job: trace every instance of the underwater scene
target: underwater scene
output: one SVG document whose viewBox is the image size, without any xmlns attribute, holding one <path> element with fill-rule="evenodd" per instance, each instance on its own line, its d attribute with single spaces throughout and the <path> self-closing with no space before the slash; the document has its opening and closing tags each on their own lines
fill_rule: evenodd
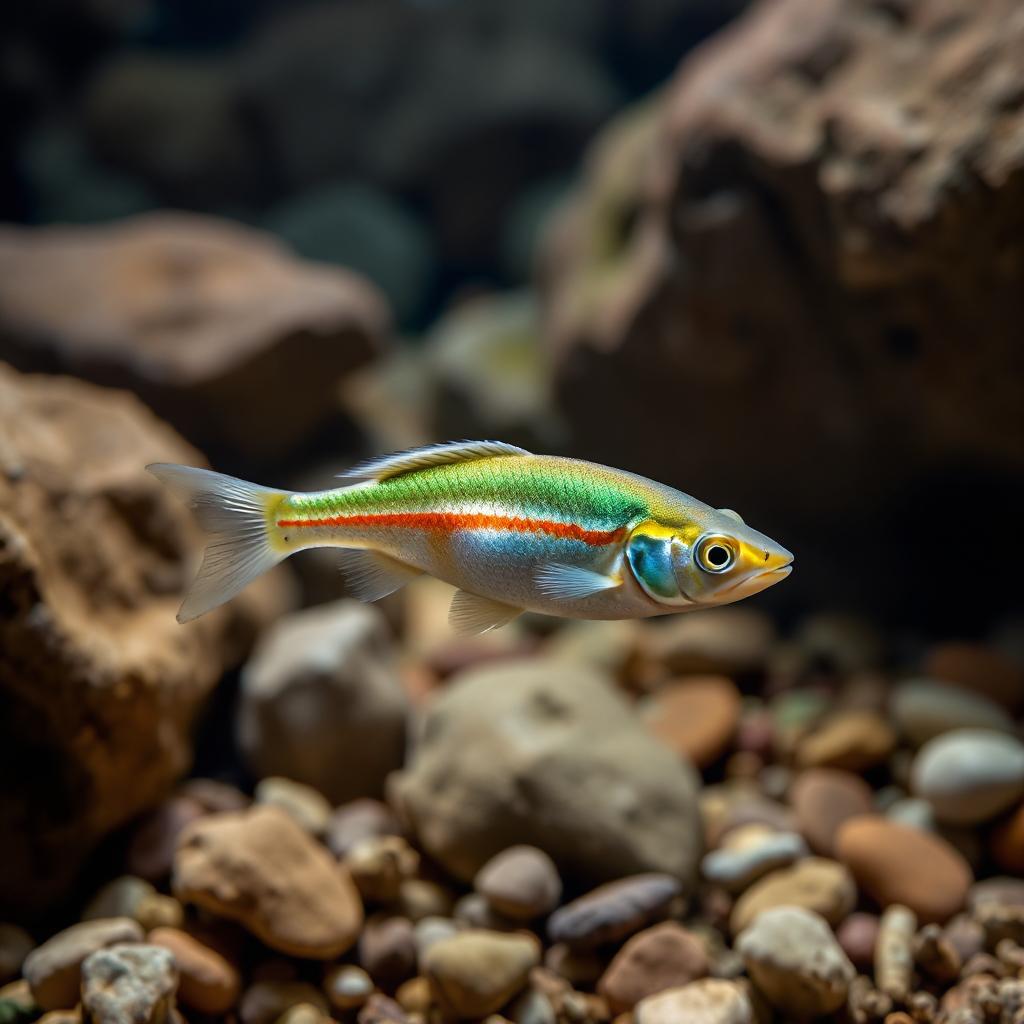
<svg viewBox="0 0 1024 1024">
<path fill-rule="evenodd" d="M 1024 2 L 993 0 L 38 0 L 0 5 L 0 1024 L 1024 1024 Z"/>
</svg>

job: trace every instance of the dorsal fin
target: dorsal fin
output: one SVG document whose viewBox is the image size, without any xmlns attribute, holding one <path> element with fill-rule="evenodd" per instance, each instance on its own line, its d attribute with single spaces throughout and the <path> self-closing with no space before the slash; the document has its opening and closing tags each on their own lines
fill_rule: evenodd
<svg viewBox="0 0 1024 1024">
<path fill-rule="evenodd" d="M 439 465 L 477 460 L 500 456 L 522 456 L 532 454 L 521 448 L 501 441 L 456 441 L 404 451 L 364 462 L 339 475 L 341 479 L 382 481 L 409 472 Z"/>
</svg>

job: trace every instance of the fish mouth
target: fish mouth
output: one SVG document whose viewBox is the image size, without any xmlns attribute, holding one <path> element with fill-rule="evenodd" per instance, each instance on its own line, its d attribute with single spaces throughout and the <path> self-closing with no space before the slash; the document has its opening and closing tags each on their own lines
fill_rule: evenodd
<svg viewBox="0 0 1024 1024">
<path fill-rule="evenodd" d="M 737 600 L 762 591 L 788 577 L 791 573 L 793 568 L 792 564 L 793 556 L 789 556 L 789 560 L 784 564 L 764 569 L 753 575 L 740 580 L 725 590 L 721 591 L 721 596 L 729 595 L 730 600 Z"/>
</svg>

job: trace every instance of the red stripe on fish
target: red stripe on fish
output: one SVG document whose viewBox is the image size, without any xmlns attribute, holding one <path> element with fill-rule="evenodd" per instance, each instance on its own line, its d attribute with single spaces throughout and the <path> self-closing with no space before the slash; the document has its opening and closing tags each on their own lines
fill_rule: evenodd
<svg viewBox="0 0 1024 1024">
<path fill-rule="evenodd" d="M 504 529 L 525 533 L 542 533 L 582 542 L 594 546 L 606 545 L 622 539 L 627 531 L 623 528 L 608 530 L 587 529 L 576 524 L 548 520 L 480 514 L 425 512 L 421 513 L 397 513 L 355 514 L 313 519 L 290 519 L 277 521 L 277 527 L 391 526 L 453 532 L 462 529 Z"/>
</svg>

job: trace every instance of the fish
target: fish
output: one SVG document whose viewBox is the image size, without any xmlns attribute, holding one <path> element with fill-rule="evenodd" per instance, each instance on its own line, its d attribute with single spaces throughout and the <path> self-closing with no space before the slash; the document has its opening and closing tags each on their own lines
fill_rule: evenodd
<svg viewBox="0 0 1024 1024">
<path fill-rule="evenodd" d="M 377 601 L 425 573 L 456 587 L 448 620 L 457 634 L 477 634 L 502 626 L 527 610 L 565 618 L 604 620 L 644 618 L 728 604 L 764 590 L 791 574 L 794 555 L 729 509 L 715 508 L 676 489 L 633 473 L 573 458 L 536 454 L 502 441 L 454 441 L 375 458 L 340 475 L 342 486 L 307 493 L 265 487 L 205 469 L 162 463 L 145 467 L 192 508 L 201 526 L 211 535 L 199 571 L 178 612 L 178 622 L 187 622 L 229 601 L 254 579 L 295 552 L 318 547 L 338 547 L 348 593 L 364 601 Z"/>
</svg>

